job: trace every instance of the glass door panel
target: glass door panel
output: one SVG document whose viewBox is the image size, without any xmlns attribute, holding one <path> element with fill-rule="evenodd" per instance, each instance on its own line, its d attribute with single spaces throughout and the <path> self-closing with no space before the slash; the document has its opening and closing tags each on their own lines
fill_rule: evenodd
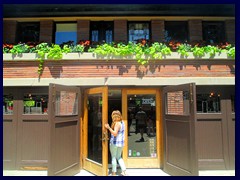
<svg viewBox="0 0 240 180">
<path fill-rule="evenodd" d="M 161 124 L 160 126 L 160 94 L 158 89 L 123 89 L 122 101 L 123 107 L 123 119 L 126 119 L 126 124 L 128 124 L 128 129 L 126 142 L 127 146 L 124 147 L 124 152 L 123 157 L 127 163 L 127 168 L 160 168 L 162 154 L 160 150 L 162 141 L 162 136 L 160 133 Z"/>
<path fill-rule="evenodd" d="M 137 95 L 128 95 L 128 121 L 129 125 L 128 144 L 128 157 L 148 157 L 152 158 L 157 156 L 156 147 L 156 99 L 155 95 L 147 95 L 139 94 Z"/>
<path fill-rule="evenodd" d="M 82 141 L 83 151 L 83 168 L 95 174 L 100 176 L 108 174 L 108 136 L 107 129 L 102 125 L 108 122 L 108 87 L 100 87 L 98 88 L 93 88 L 85 90 L 84 99 L 84 116 Z"/>
<path fill-rule="evenodd" d="M 99 163 L 102 164 L 102 142 L 101 138 L 102 132 L 102 95 L 100 94 L 95 94 L 93 95 L 89 95 L 88 98 L 88 115 L 89 113 L 88 120 L 88 153 L 87 158 Z"/>
</svg>

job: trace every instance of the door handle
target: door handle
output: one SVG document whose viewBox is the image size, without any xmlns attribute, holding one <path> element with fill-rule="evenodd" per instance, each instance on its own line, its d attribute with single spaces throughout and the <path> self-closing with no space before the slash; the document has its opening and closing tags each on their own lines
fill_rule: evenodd
<svg viewBox="0 0 240 180">
<path fill-rule="evenodd" d="M 107 132 L 103 132 L 102 137 L 102 139 L 100 140 L 104 141 L 109 140 L 108 135 L 108 133 Z"/>
</svg>

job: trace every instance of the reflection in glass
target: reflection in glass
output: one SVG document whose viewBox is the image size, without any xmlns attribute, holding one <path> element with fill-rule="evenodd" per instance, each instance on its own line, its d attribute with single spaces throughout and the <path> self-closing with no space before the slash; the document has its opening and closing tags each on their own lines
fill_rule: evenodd
<svg viewBox="0 0 240 180">
<path fill-rule="evenodd" d="M 155 95 L 128 95 L 128 119 L 127 117 L 128 123 L 128 157 L 150 157 L 154 158 L 157 157 L 156 144 L 156 110 Z"/>
<path fill-rule="evenodd" d="M 147 23 L 129 23 L 129 41 L 131 41 L 135 42 L 140 39 L 147 39 L 148 41 L 149 37 L 149 24 Z"/>
<path fill-rule="evenodd" d="M 78 100 L 77 93 L 73 92 L 62 91 L 58 92 L 60 91 L 56 92 L 55 112 L 55 115 L 77 115 L 78 113 Z"/>
<path fill-rule="evenodd" d="M 102 142 L 101 138 L 102 132 L 102 98 L 101 94 L 96 94 L 94 95 L 89 95 L 88 98 L 88 157 L 86 157 L 90 159 L 101 164 L 102 164 Z"/>
<path fill-rule="evenodd" d="M 222 96 L 218 93 L 214 93 L 212 92 L 208 94 L 197 94 L 197 112 L 200 113 L 217 113 L 221 112 L 220 103 L 220 97 Z"/>
<path fill-rule="evenodd" d="M 164 25 L 165 27 L 165 37 L 164 37 L 166 42 L 168 42 L 172 41 L 186 43 L 188 40 L 188 22 L 186 21 L 165 21 Z"/>
<path fill-rule="evenodd" d="M 9 94 L 10 95 L 4 95 L 3 100 L 3 114 L 13 114 L 13 95 Z"/>
<path fill-rule="evenodd" d="M 23 102 L 24 106 L 24 114 L 47 114 L 48 99 L 48 95 L 39 94 L 35 94 L 27 93 L 29 94 L 24 94 L 24 98 Z"/>
<path fill-rule="evenodd" d="M 189 93 L 188 91 L 176 91 L 174 92 L 169 92 L 167 93 L 166 102 L 166 108 L 167 114 L 182 115 L 188 115 L 190 110 L 188 109 L 190 108 Z"/>
</svg>

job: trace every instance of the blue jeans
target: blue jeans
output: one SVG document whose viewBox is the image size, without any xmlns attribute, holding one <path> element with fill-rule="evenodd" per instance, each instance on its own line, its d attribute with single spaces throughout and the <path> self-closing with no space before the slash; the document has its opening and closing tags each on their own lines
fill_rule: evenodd
<svg viewBox="0 0 240 180">
<path fill-rule="evenodd" d="M 122 171 L 125 171 L 126 169 L 124 162 L 121 156 L 122 154 L 123 147 L 118 147 L 115 145 L 110 143 L 110 149 L 112 160 L 112 172 L 117 172 L 117 160 L 120 166 Z"/>
</svg>

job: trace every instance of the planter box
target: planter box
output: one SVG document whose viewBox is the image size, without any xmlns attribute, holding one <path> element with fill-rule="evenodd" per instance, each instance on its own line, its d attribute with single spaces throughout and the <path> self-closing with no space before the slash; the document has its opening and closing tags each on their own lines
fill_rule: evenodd
<svg viewBox="0 0 240 180">
<path fill-rule="evenodd" d="M 127 60 L 136 59 L 136 57 L 134 56 L 115 56 L 109 55 L 105 56 L 97 55 L 93 53 L 69 53 L 67 54 L 63 54 L 63 56 L 62 60 L 98 60 L 96 59 L 104 60 L 108 60 L 112 59 L 117 60 L 117 59 L 121 60 Z M 228 57 L 226 53 L 217 54 L 213 57 L 210 57 L 209 53 L 202 57 L 195 57 L 194 58 L 193 53 L 189 53 L 189 56 L 187 57 L 182 57 L 179 53 L 175 52 L 171 52 L 173 53 L 170 55 L 163 56 L 162 59 L 167 59 L 171 60 L 176 59 L 187 59 L 185 60 L 192 59 L 234 59 L 229 57 Z M 13 60 L 15 61 L 22 60 L 20 61 L 24 60 L 28 61 L 29 60 L 38 60 L 39 57 L 38 54 L 34 53 L 24 53 L 17 55 L 13 55 L 10 53 L 6 53 L 8 54 L 3 54 L 3 60 Z M 47 55 L 46 54 L 45 59 L 47 59 Z"/>
</svg>

